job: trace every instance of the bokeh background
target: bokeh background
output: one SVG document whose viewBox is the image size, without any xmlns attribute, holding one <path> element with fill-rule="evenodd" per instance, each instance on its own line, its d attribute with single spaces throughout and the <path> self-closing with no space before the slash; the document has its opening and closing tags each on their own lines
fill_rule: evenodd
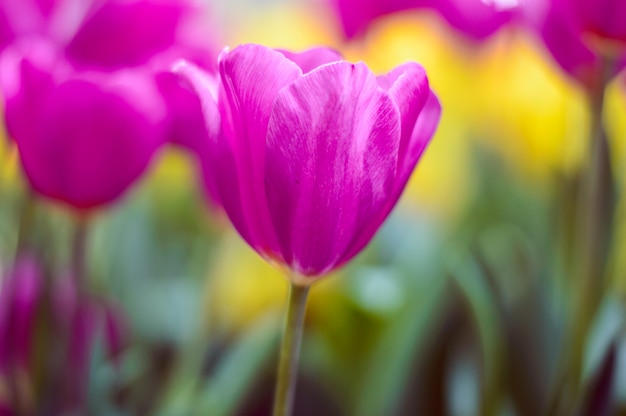
<svg viewBox="0 0 626 416">
<path fill-rule="evenodd" d="M 589 312 L 591 324 L 580 345 L 581 384 L 567 382 L 578 314 L 577 285 L 568 264 L 567 241 L 577 172 L 588 153 L 589 117 L 583 90 L 556 66 L 536 35 L 516 26 L 505 27 L 483 42 L 473 42 L 451 28 L 433 11 L 404 12 L 378 18 L 364 38 L 346 42 L 329 3 L 312 0 L 213 0 L 209 17 L 221 44 L 232 46 L 249 42 L 296 50 L 324 44 L 341 51 L 348 60 L 363 61 L 379 74 L 409 60 L 423 64 L 444 109 L 438 132 L 424 155 L 400 203 L 368 248 L 349 266 L 315 284 L 308 304 L 295 415 L 519 415 L 566 414 L 575 407 L 583 414 L 598 414 L 605 404 L 612 414 L 626 414 L 626 338 L 625 327 L 626 253 L 624 201 L 617 199 L 613 249 L 599 307 Z M 88 266 L 91 290 L 118 307 L 124 322 L 123 348 L 112 363 L 97 346 L 90 353 L 88 415 L 270 415 L 278 344 L 288 284 L 278 271 L 265 263 L 233 231 L 223 213 L 209 203 L 199 183 L 196 162 L 186 151 L 169 146 L 161 151 L 148 172 L 117 204 L 99 213 L 88 238 Z M 61 206 L 32 197 L 22 175 L 16 150 L 5 140 L 0 141 L 0 260 L 6 268 L 16 248 L 20 218 L 29 215 L 28 233 L 55 266 L 70 257 L 72 219 Z M 613 149 L 612 160 L 618 190 L 626 178 L 626 86 L 623 75 L 612 82 L 606 96 L 605 126 Z"/>
</svg>

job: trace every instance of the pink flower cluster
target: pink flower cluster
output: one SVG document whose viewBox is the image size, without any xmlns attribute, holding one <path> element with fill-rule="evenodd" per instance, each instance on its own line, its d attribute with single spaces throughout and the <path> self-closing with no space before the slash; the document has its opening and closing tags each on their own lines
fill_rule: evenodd
<svg viewBox="0 0 626 416">
<path fill-rule="evenodd" d="M 146 169 L 153 154 L 166 142 L 182 144 L 198 154 L 209 195 L 222 206 L 243 238 L 263 256 L 291 269 L 301 276 L 319 276 L 347 262 L 367 244 L 394 206 L 437 125 L 441 111 L 421 65 L 404 64 L 385 76 L 375 77 L 363 63 L 353 64 L 343 61 L 336 52 L 319 48 L 298 54 L 248 44 L 221 55 L 218 75 L 214 72 L 209 45 L 196 43 L 198 30 L 192 30 L 195 9 L 183 0 L 110 0 L 106 1 L 62 0 L 51 2 L 2 0 L 0 10 L 7 21 L 0 64 L 7 130 L 18 147 L 24 171 L 36 192 L 84 211 L 116 200 Z M 182 78 L 168 71 L 175 57 L 187 59 L 180 69 Z"/>
<path fill-rule="evenodd" d="M 484 40 L 504 26 L 513 24 L 529 29 L 539 35 L 557 63 L 569 74 L 585 86 L 598 80 L 602 58 L 611 60 L 613 75 L 620 71 L 626 61 L 626 3 L 621 0 L 419 0 L 368 0 L 364 1 L 348 0 L 331 0 L 331 4 L 337 13 L 345 36 L 351 38 L 364 34 L 372 22 L 382 16 L 405 10 L 426 9 L 435 11 L 452 27 L 470 39 L 477 41 Z"/>
<path fill-rule="evenodd" d="M 518 0 L 379 0 L 330 0 L 332 5 L 338 13 L 343 31 L 346 37 L 351 38 L 362 36 L 375 19 L 392 13 L 408 10 L 432 10 L 439 14 L 450 26 L 474 40 L 478 41 L 486 39 L 504 25 L 510 22 L 515 15 L 518 4 Z"/>
<path fill-rule="evenodd" d="M 115 200 L 143 173 L 157 149 L 167 141 L 193 146 L 194 140 L 203 140 L 199 107 L 195 126 L 185 110 L 199 104 L 190 94 L 182 89 L 168 69 L 175 58 L 185 57 L 210 70 L 213 64 L 212 48 L 201 28 L 197 8 L 184 0 L 51 0 L 0 0 L 0 20 L 4 21 L 0 35 L 0 44 L 4 49 L 0 57 L 0 84 L 5 102 L 5 116 L 8 133 L 19 149 L 23 168 L 33 188 L 39 193 L 82 210 L 94 208 Z"/>
</svg>

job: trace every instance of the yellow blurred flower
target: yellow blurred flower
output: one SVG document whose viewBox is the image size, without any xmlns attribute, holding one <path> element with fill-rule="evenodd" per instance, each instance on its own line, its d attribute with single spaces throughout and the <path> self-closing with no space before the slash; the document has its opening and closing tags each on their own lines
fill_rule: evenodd
<svg viewBox="0 0 626 416">
<path fill-rule="evenodd" d="M 321 45 L 331 46 L 335 43 L 328 26 L 322 23 L 328 21 L 327 17 L 321 14 L 319 9 L 300 4 L 282 3 L 274 5 L 263 3 L 257 8 L 240 10 L 230 43 L 233 47 L 239 44 L 250 43 L 257 43 L 272 47 L 299 50 Z"/>
<path fill-rule="evenodd" d="M 191 188 L 201 186 L 200 181 L 199 170 L 195 158 L 187 151 L 175 146 L 166 146 L 159 151 L 152 161 L 147 180 L 149 186 L 155 191 L 169 195 L 173 192 L 186 192 Z"/>
<path fill-rule="evenodd" d="M 541 180 L 554 173 L 568 171 L 579 166 L 586 147 L 589 127 L 589 114 L 583 91 L 572 81 L 566 78 L 528 35 L 521 33 L 503 33 L 484 64 L 478 79 L 482 93 L 478 104 L 482 110 L 475 121 L 480 124 L 481 138 L 488 140 L 502 155 L 525 174 L 532 178 Z"/>
</svg>

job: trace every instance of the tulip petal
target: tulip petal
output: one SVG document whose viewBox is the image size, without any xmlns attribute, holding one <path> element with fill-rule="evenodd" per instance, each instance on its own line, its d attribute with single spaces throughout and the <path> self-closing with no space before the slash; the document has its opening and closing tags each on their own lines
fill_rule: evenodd
<svg viewBox="0 0 626 416">
<path fill-rule="evenodd" d="M 375 78 L 364 64 L 339 63 L 327 65 L 308 74 L 280 92 L 272 111 L 268 131 L 265 179 L 268 203 L 285 262 L 298 273 L 310 276 L 323 274 L 334 267 L 349 244 L 355 232 L 383 207 L 393 190 L 400 139 L 400 116 L 394 103 L 378 86 Z"/>
<path fill-rule="evenodd" d="M 438 99 L 434 93 L 430 91 L 425 104 L 416 121 L 408 148 L 406 153 L 402 153 L 400 157 L 403 161 L 400 168 L 398 177 L 399 181 L 396 184 L 396 191 L 399 194 L 406 184 L 417 163 L 436 131 L 441 117 L 442 108 Z M 394 206 L 396 201 L 393 201 Z"/>
<path fill-rule="evenodd" d="M 430 92 L 428 98 L 415 123 L 410 142 L 406 150 L 399 157 L 399 166 L 398 173 L 392 194 L 389 198 L 387 204 L 380 211 L 377 216 L 373 217 L 371 222 L 360 229 L 350 247 L 345 253 L 340 262 L 344 263 L 348 261 L 361 251 L 371 240 L 378 229 L 394 208 L 407 184 L 410 177 L 423 153 L 434 134 L 437 128 L 441 115 L 441 106 L 437 98 L 434 93 Z"/>
<path fill-rule="evenodd" d="M 562 5 L 560 10 L 557 2 L 549 4 L 549 9 L 545 10 L 543 15 L 537 18 L 533 22 L 542 35 L 546 46 L 557 62 L 565 71 L 577 78 L 586 81 L 599 66 L 599 59 L 582 41 L 580 34 L 572 17 Z"/>
<path fill-rule="evenodd" d="M 38 125 L 32 122 L 40 117 L 43 104 L 47 96 L 54 89 L 54 81 L 52 75 L 40 70 L 28 60 L 20 60 L 1 66 L 5 77 L 2 81 L 3 92 L 6 96 L 5 111 L 5 121 L 9 138 L 17 141 L 37 136 Z"/>
<path fill-rule="evenodd" d="M 14 34 L 9 25 L 9 20 L 6 14 L 2 8 L 0 8 L 0 51 L 7 45 L 10 43 L 13 38 Z"/>
<path fill-rule="evenodd" d="M 85 21 L 67 47 L 67 52 L 69 57 L 83 64 L 112 68 L 142 64 L 155 54 L 172 45 L 176 38 L 176 31 L 183 16 L 187 11 L 184 3 L 171 1 L 147 0 L 140 0 L 130 3 L 123 1 L 107 1 L 89 17 Z"/>
<path fill-rule="evenodd" d="M 277 51 L 258 45 L 242 45 L 230 52 L 223 53 L 219 61 L 220 74 L 222 79 L 219 104 L 225 139 L 229 144 L 235 157 L 241 202 L 245 224 L 234 224 L 238 230 L 248 230 L 244 238 L 259 252 L 271 257 L 275 256 L 280 257 L 263 189 L 264 156 L 270 113 L 276 97 L 279 91 L 302 76 L 302 72 L 298 66 Z"/>
<path fill-rule="evenodd" d="M 313 70 L 322 65 L 342 60 L 342 57 L 340 53 L 332 49 L 326 48 L 314 48 L 298 53 L 285 50 L 277 50 L 290 60 L 298 65 L 305 74 Z"/>
<path fill-rule="evenodd" d="M 192 152 L 201 153 L 206 145 L 207 139 L 207 130 L 203 116 L 200 100 L 193 90 L 187 87 L 176 74 L 166 72 L 157 74 L 156 80 L 159 90 L 164 97 L 167 104 L 169 117 L 168 140 L 173 143 L 194 151 Z"/>
<path fill-rule="evenodd" d="M 206 144 L 200 148 L 198 154 L 203 171 L 203 178 L 210 195 L 214 202 L 221 204 L 237 230 L 247 242 L 252 240 L 245 220 L 241 204 L 239 176 L 232 149 L 224 138 L 222 132 L 220 114 L 215 99 L 216 80 L 203 70 L 188 62 L 183 61 L 176 64 L 174 70 L 182 78 L 187 81 L 200 100 L 207 131 Z"/>
<path fill-rule="evenodd" d="M 482 0 L 441 0 L 434 2 L 432 7 L 445 19 L 450 26 L 474 40 L 481 41 L 487 38 L 497 31 L 502 26 L 510 21 L 519 5 L 519 2 L 514 1 Z"/>
<path fill-rule="evenodd" d="M 339 15 L 344 33 L 347 38 L 354 38 L 363 35 L 373 20 L 381 16 L 430 4 L 431 0 L 335 0 L 331 0 Z"/>
<path fill-rule="evenodd" d="M 402 131 L 402 136 L 400 148 L 400 155 L 404 154 L 409 145 L 416 121 L 430 94 L 429 86 L 425 71 L 423 67 L 415 63 L 407 63 L 396 68 L 386 75 L 377 78 L 380 87 L 386 90 L 396 105 L 401 115 Z"/>
<path fill-rule="evenodd" d="M 98 83 L 77 79 L 71 79 L 56 87 L 41 101 L 41 113 L 35 123 L 37 127 L 32 136 L 15 137 L 24 169 L 32 186 L 39 192 L 51 198 L 60 200 L 79 208 L 88 209 L 111 201 L 119 196 L 144 170 L 161 141 L 160 131 L 147 115 L 134 105 L 132 100 L 116 92 L 107 90 L 103 82 Z"/>
</svg>

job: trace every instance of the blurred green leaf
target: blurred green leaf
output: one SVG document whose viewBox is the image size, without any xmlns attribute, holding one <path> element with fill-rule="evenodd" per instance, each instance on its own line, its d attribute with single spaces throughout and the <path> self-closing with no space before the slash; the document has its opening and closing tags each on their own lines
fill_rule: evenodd
<svg viewBox="0 0 626 416">
<path fill-rule="evenodd" d="M 457 256 L 452 258 L 450 264 L 451 275 L 468 302 L 476 325 L 481 342 L 483 359 L 484 374 L 483 389 L 483 412 L 492 412 L 498 404 L 495 401 L 501 387 L 498 383 L 502 360 L 502 353 L 501 349 L 504 338 L 499 317 L 499 311 L 494 301 L 494 295 L 485 278 L 480 268 L 469 254 L 465 255 L 457 252 Z"/>
<path fill-rule="evenodd" d="M 263 373 L 262 369 L 270 362 L 277 351 L 277 343 L 280 330 L 279 320 L 273 313 L 261 318 L 251 325 L 250 329 L 242 334 L 240 338 L 234 343 L 218 363 L 215 369 L 201 388 L 200 395 L 191 407 L 190 415 L 231 416 L 235 413 L 256 381 Z"/>
<path fill-rule="evenodd" d="M 614 348 L 614 344 L 620 333 L 625 327 L 625 321 L 626 311 L 623 304 L 619 300 L 614 297 L 606 297 L 601 305 L 593 323 L 588 337 L 586 343 L 584 356 L 583 375 L 583 382 L 587 381 L 597 372 L 610 349 Z"/>
<path fill-rule="evenodd" d="M 391 415 L 397 414 L 400 401 L 406 389 L 408 380 L 412 369 L 411 365 L 424 347 L 429 330 L 437 323 L 436 319 L 445 303 L 441 300 L 448 281 L 442 276 L 433 276 L 433 278 L 423 280 L 420 288 L 405 294 L 412 302 L 392 319 L 374 347 L 360 383 L 356 390 L 354 416 L 368 416 Z"/>
</svg>

